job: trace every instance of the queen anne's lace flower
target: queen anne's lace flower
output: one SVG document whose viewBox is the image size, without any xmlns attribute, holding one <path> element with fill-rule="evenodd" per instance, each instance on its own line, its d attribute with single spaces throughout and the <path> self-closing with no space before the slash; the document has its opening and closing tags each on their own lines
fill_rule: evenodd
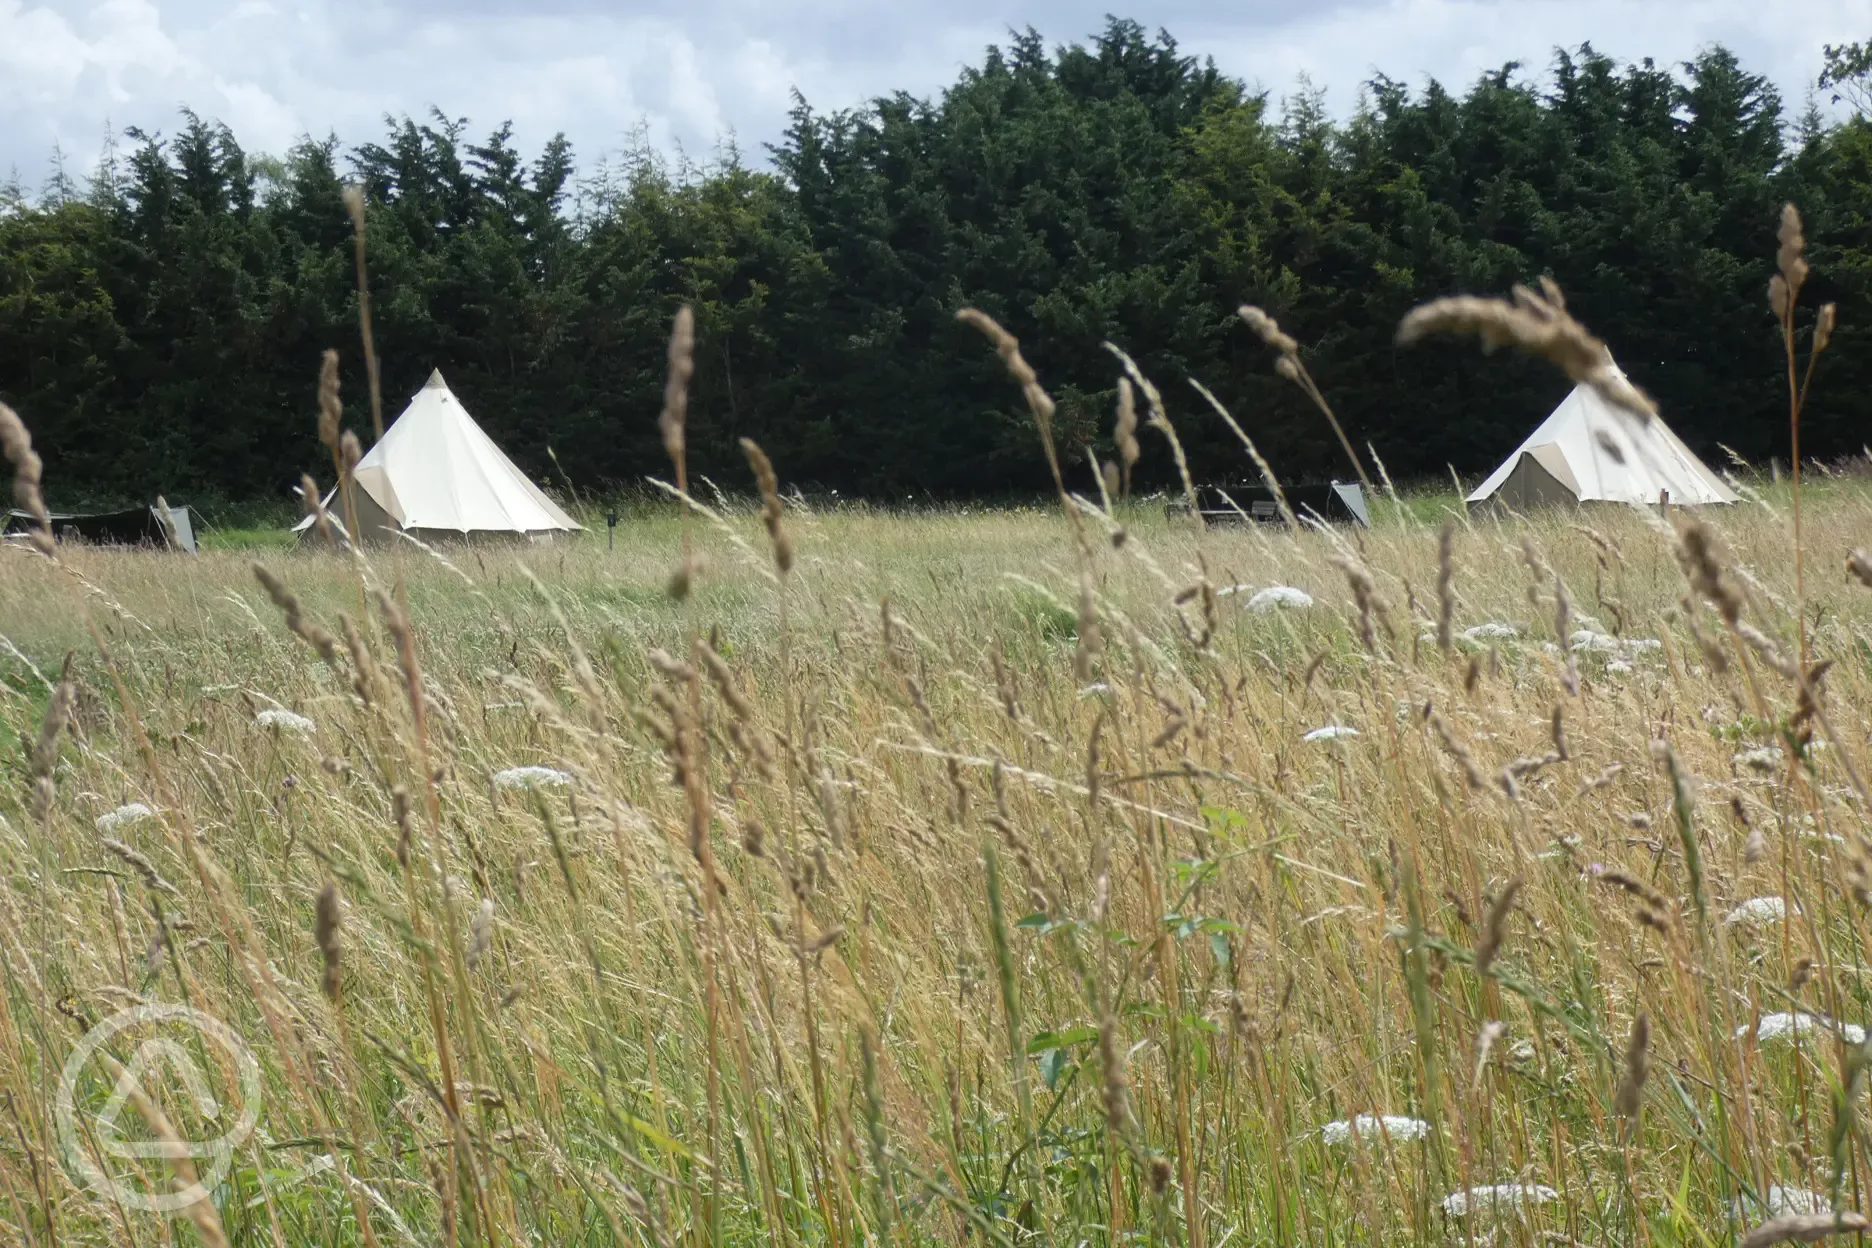
<svg viewBox="0 0 1872 1248">
<path fill-rule="evenodd" d="M 545 766 L 530 765 L 510 768 L 495 773 L 492 778 L 495 787 L 503 789 L 561 787 L 571 785 L 573 777 L 569 773 Z"/>
<path fill-rule="evenodd" d="M 1861 1044 L 1867 1035 L 1862 1027 L 1848 1023 L 1837 1023 L 1805 1013 L 1774 1012 L 1762 1016 L 1755 1030 L 1758 1042 L 1764 1043 L 1808 1034 L 1819 1028 L 1835 1031 L 1850 1044 Z M 1735 1034 L 1738 1039 L 1747 1037 L 1752 1027 L 1745 1023 Z"/>
<path fill-rule="evenodd" d="M 1737 767 L 1748 769 L 1763 773 L 1772 773 L 1780 767 L 1783 759 L 1782 751 L 1777 746 L 1766 746 L 1749 749 L 1733 756 L 1732 761 Z"/>
<path fill-rule="evenodd" d="M 1512 639 L 1521 635 L 1522 629 L 1520 625 L 1504 621 L 1488 621 L 1463 630 L 1457 635 L 1460 640 L 1479 645 L 1487 642 Z"/>
<path fill-rule="evenodd" d="M 1778 896 L 1764 896 L 1744 901 L 1728 914 L 1723 922 L 1727 925 L 1772 923 L 1783 920 L 1787 914 L 1786 900 Z"/>
<path fill-rule="evenodd" d="M 1347 1143 L 1355 1134 L 1369 1139 L 1389 1137 L 1394 1140 L 1414 1140 L 1422 1138 L 1430 1132 L 1430 1125 L 1425 1121 L 1405 1116 L 1387 1115 L 1381 1117 L 1367 1114 L 1360 1114 L 1349 1120 L 1326 1123 L 1320 1130 L 1321 1137 L 1328 1144 Z"/>
<path fill-rule="evenodd" d="M 1644 638 L 1624 639 L 1593 629 L 1578 629 L 1570 635 L 1570 647 L 1574 652 L 1602 653 L 1620 661 L 1629 661 L 1641 653 L 1661 650 L 1661 642 L 1656 639 Z"/>
<path fill-rule="evenodd" d="M 125 826 L 154 817 L 154 811 L 146 804 L 139 802 L 132 802 L 121 806 L 98 817 L 95 822 L 96 829 L 102 833 L 110 834 Z"/>
<path fill-rule="evenodd" d="M 1736 1201 L 1735 1208 L 1739 1217 L 1765 1217 L 1771 1219 L 1789 1215 L 1810 1215 L 1828 1212 L 1832 1207 L 1830 1199 L 1824 1193 L 1772 1184 L 1764 1194 L 1765 1199 L 1759 1201 L 1746 1195 Z"/>
<path fill-rule="evenodd" d="M 1258 591 L 1248 598 L 1245 609 L 1257 613 L 1267 613 L 1284 608 L 1301 609 L 1314 606 L 1314 598 L 1304 591 L 1290 586 L 1272 586 Z"/>
<path fill-rule="evenodd" d="M 1524 1184 L 1499 1184 L 1460 1190 L 1452 1193 L 1440 1203 L 1446 1216 L 1459 1218 L 1467 1216 L 1472 1210 L 1483 1210 L 1496 1213 L 1518 1212 L 1523 1206 L 1548 1202 L 1559 1199 L 1559 1192 L 1544 1185 Z"/>
<path fill-rule="evenodd" d="M 311 719 L 291 711 L 279 708 L 267 708 L 255 713 L 255 724 L 265 728 L 273 728 L 300 735 L 306 735 L 315 731 L 315 724 Z"/>
</svg>

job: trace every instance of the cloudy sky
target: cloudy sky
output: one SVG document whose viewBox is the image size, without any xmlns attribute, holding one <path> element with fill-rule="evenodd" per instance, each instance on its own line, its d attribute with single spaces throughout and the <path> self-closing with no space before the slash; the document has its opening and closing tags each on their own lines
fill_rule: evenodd
<svg viewBox="0 0 1872 1248">
<path fill-rule="evenodd" d="M 11 166 L 29 187 L 43 180 L 55 141 L 80 169 L 94 162 L 107 126 L 173 130 L 181 104 L 228 123 L 248 149 L 279 153 L 304 133 L 334 130 L 349 142 L 377 135 L 383 113 L 422 113 L 432 104 L 470 119 L 476 136 L 509 118 L 529 154 L 555 131 L 565 130 L 586 162 L 642 124 L 657 145 L 704 155 L 730 131 L 752 155 L 782 127 L 790 89 L 797 87 L 818 107 L 840 107 L 892 89 L 933 94 L 1014 26 L 1035 26 L 1052 43 L 1097 31 L 1116 0 L 964 0 L 916 5 L 847 0 L 323 0 L 0 0 L 0 179 Z M 1872 37 L 1872 0 L 1138 0 L 1125 11 L 1148 27 L 1167 27 L 1190 52 L 1212 56 L 1224 71 L 1282 94 L 1303 71 L 1329 90 L 1329 104 L 1343 111 L 1374 69 L 1417 84 L 1432 76 L 1457 85 L 1510 59 L 1544 67 L 1553 47 L 1587 41 L 1617 57 L 1682 61 L 1713 42 L 1729 45 L 1798 107 L 1819 68 L 1821 44 Z"/>
</svg>

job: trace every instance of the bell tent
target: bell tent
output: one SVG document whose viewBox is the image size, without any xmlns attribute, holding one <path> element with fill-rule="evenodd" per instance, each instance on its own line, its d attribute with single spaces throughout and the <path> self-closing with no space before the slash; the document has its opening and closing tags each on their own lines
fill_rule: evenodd
<svg viewBox="0 0 1872 1248">
<path fill-rule="evenodd" d="M 1735 503 L 1738 496 L 1687 447 L 1657 415 L 1646 422 L 1613 406 L 1593 388 L 1582 383 L 1466 500 L 1472 505 L 1495 499 L 1517 510 L 1547 505 L 1605 501 L 1638 505 Z"/>
<path fill-rule="evenodd" d="M 398 530 L 424 541 L 472 536 L 517 535 L 547 536 L 583 528 L 518 469 L 475 422 L 449 389 L 438 368 L 380 439 L 361 459 L 354 474 L 357 525 L 364 543 L 385 542 Z M 334 521 L 343 524 L 343 507 L 335 490 L 323 500 Z M 294 528 L 304 534 L 312 528 L 310 516 Z"/>
</svg>

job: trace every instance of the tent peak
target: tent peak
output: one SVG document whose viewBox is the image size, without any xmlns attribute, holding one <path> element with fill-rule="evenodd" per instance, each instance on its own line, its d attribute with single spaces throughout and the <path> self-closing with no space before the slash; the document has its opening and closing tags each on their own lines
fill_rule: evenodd
<svg viewBox="0 0 1872 1248">
<path fill-rule="evenodd" d="M 434 369 L 422 389 L 448 389 L 447 385 L 438 367 Z"/>
</svg>

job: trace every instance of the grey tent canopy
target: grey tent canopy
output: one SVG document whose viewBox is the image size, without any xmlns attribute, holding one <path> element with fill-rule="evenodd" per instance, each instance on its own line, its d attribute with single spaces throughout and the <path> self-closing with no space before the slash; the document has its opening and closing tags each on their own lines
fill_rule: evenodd
<svg viewBox="0 0 1872 1248">
<path fill-rule="evenodd" d="M 1360 484 L 1334 481 L 1328 484 L 1283 485 L 1282 492 L 1296 517 L 1305 522 L 1306 517 L 1315 516 L 1331 523 L 1347 523 L 1370 528 L 1370 517 L 1366 498 Z M 1195 487 L 1196 501 L 1205 522 L 1231 524 L 1246 518 L 1260 522 L 1279 523 L 1284 519 L 1272 490 L 1266 484 L 1241 483 L 1220 486 L 1211 484 Z M 1188 501 L 1177 501 L 1168 506 L 1171 513 L 1188 512 Z"/>
<path fill-rule="evenodd" d="M 188 506 L 145 506 L 109 512 L 85 513 L 50 513 L 53 536 L 60 541 L 73 539 L 92 544 L 142 546 L 181 550 L 190 553 L 198 552 L 193 513 Z M 38 526 L 32 514 L 15 509 L 8 511 L 0 525 L 0 533 L 10 536 L 27 533 Z"/>
</svg>

